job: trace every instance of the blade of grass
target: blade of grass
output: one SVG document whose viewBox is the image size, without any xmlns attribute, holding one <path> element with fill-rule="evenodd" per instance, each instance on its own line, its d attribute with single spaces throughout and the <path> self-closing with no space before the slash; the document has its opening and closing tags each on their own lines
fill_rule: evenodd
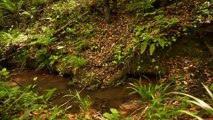
<svg viewBox="0 0 213 120">
<path fill-rule="evenodd" d="M 202 118 L 198 116 L 191 112 L 184 110 L 179 110 L 178 112 L 184 113 L 193 117 L 199 120 L 204 120 Z"/>
</svg>

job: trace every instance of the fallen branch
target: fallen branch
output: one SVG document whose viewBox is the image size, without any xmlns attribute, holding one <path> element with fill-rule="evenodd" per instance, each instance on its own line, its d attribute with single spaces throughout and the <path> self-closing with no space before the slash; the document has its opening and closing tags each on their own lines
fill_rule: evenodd
<svg viewBox="0 0 213 120">
<path fill-rule="evenodd" d="M 143 106 L 139 108 L 132 112 L 128 117 L 132 116 L 139 111 L 143 109 L 141 108 L 145 108 Z"/>
<path fill-rule="evenodd" d="M 55 36 L 64 30 L 68 27 L 73 23 L 75 23 L 75 21 L 69 21 L 69 22 L 54 32 L 53 31 L 52 35 Z"/>
<path fill-rule="evenodd" d="M 148 105 L 142 112 L 140 116 L 142 116 L 138 119 L 141 120 L 142 118 L 142 117 L 148 109 L 149 107 Z"/>
<path fill-rule="evenodd" d="M 204 41 L 207 47 L 212 54 L 213 54 L 213 47 L 212 47 L 205 41 Z"/>
<path fill-rule="evenodd" d="M 25 87 L 23 86 L 19 83 L 16 81 L 12 79 L 9 79 L 16 84 L 22 89 Z"/>
</svg>

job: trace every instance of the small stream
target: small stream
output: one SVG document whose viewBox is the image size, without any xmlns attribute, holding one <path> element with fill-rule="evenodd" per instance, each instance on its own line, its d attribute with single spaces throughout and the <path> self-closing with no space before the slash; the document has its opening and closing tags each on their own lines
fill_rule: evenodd
<svg viewBox="0 0 213 120">
<path fill-rule="evenodd" d="M 17 83 L 22 86 L 26 86 L 31 84 L 35 84 L 37 85 L 35 89 L 36 92 L 40 94 L 45 93 L 45 91 L 49 89 L 55 88 L 57 89 L 53 95 L 51 99 L 51 104 L 57 105 L 59 106 L 64 103 L 72 97 L 64 97 L 64 95 L 69 95 L 70 93 L 74 93 L 75 91 L 79 91 L 82 89 L 74 88 L 69 86 L 70 79 L 68 78 L 61 77 L 57 75 L 50 74 L 43 72 L 37 72 L 35 71 L 23 70 L 25 71 L 17 69 L 11 71 L 12 74 L 11 79 L 10 86 L 15 86 L 18 84 Z M 135 111 L 138 108 L 143 104 L 140 99 L 140 96 L 136 95 L 137 94 L 130 95 L 131 91 L 131 89 L 126 88 L 130 85 L 126 84 L 126 85 L 116 87 L 104 88 L 96 90 L 83 90 L 80 96 L 84 96 L 89 95 L 91 99 L 93 108 L 102 113 L 110 110 L 108 109 L 111 108 L 115 108 L 119 110 L 123 115 L 128 115 Z M 73 99 L 65 106 L 63 107 L 65 108 L 69 106 L 73 106 L 68 110 L 68 112 L 73 113 L 78 113 L 80 109 L 79 110 L 79 105 L 75 102 L 77 101 Z M 146 84 L 151 83 L 147 80 L 142 80 L 142 84 Z M 33 80 L 36 76 L 37 80 Z M 152 82 L 156 84 L 156 80 Z"/>
</svg>

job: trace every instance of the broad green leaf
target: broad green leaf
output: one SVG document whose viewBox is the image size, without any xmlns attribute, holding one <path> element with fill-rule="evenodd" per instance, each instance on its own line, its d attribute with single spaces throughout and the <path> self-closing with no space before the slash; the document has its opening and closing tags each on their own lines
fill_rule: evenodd
<svg viewBox="0 0 213 120">
<path fill-rule="evenodd" d="M 210 87 L 210 90 L 213 91 L 213 82 Z"/>
<path fill-rule="evenodd" d="M 147 42 L 143 42 L 141 46 L 141 53 L 142 55 L 145 51 L 147 47 Z"/>
<path fill-rule="evenodd" d="M 165 41 L 162 39 L 158 39 L 158 42 L 161 47 L 164 48 L 165 44 Z"/>
<path fill-rule="evenodd" d="M 138 43 L 140 41 L 136 38 L 133 38 L 133 42 Z"/>
<path fill-rule="evenodd" d="M 110 108 L 110 111 L 114 114 L 118 114 L 118 111 L 114 108 Z"/>
<path fill-rule="evenodd" d="M 139 31 L 138 31 L 136 32 L 136 36 L 138 36 L 142 33 Z"/>
<path fill-rule="evenodd" d="M 102 115 L 108 119 L 112 119 L 112 115 L 109 113 L 105 113 Z"/>
<path fill-rule="evenodd" d="M 153 53 L 155 50 L 155 44 L 151 44 L 149 51 L 150 49 L 150 55 L 153 55 Z"/>
</svg>

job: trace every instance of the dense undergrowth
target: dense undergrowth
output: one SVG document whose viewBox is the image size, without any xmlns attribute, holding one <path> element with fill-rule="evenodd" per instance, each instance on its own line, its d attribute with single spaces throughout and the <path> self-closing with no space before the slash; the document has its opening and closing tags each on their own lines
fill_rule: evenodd
<svg viewBox="0 0 213 120">
<path fill-rule="evenodd" d="M 207 41 L 200 41 L 191 45 L 190 40 L 184 41 L 192 34 L 194 29 L 201 30 L 197 36 L 200 39 L 212 32 L 213 10 L 212 0 L 187 0 L 189 1 L 182 0 L 170 3 L 161 3 L 157 4 L 155 0 L 133 0 L 123 2 L 119 1 L 117 14 L 111 14 L 111 23 L 107 23 L 103 17 L 104 12 L 102 8 L 102 1 L 91 2 L 87 1 L 77 1 L 73 0 L 61 1 L 37 0 L 27 1 L 21 0 L 16 2 L 9 0 L 0 0 L 0 68 L 8 66 L 26 68 L 56 72 L 61 76 L 66 75 L 72 77 L 71 84 L 77 84 L 86 88 L 95 89 L 108 85 L 120 84 L 126 78 L 127 74 L 141 74 L 146 73 L 169 74 L 167 78 L 165 77 L 163 82 L 154 86 L 150 85 L 144 86 L 140 84 L 131 84 L 131 88 L 137 93 L 139 93 L 144 101 L 143 106 L 130 116 L 125 118 L 114 108 L 110 109 L 110 113 L 106 113 L 102 115 L 98 112 L 92 109 L 89 97 L 81 98 L 78 92 L 74 96 L 80 103 L 82 113 L 74 117 L 77 119 L 104 119 L 104 117 L 110 120 L 129 119 L 177 119 L 183 117 L 184 120 L 189 118 L 185 116 L 180 116 L 183 112 L 197 118 L 196 114 L 206 117 L 212 117 L 212 99 L 203 98 L 209 104 L 210 112 L 204 112 L 197 107 L 194 107 L 191 103 L 199 104 L 200 100 L 196 103 L 189 99 L 199 100 L 185 94 L 181 94 L 185 97 L 177 95 L 174 99 L 167 91 L 190 92 L 187 88 L 187 83 L 192 83 L 200 86 L 202 82 L 212 86 L 212 80 L 196 80 L 195 82 L 187 81 L 190 78 L 196 76 L 192 72 L 188 77 L 175 75 L 173 69 L 176 64 L 170 68 L 166 68 L 170 63 L 165 62 L 168 58 L 165 56 L 175 56 L 176 51 L 183 52 L 173 49 L 184 46 L 173 47 L 177 44 L 181 42 L 190 44 L 189 49 L 202 47 L 195 56 L 200 57 L 200 53 L 210 54 L 206 49 L 211 49 L 211 44 Z M 32 86 L 26 88 L 14 87 L 8 87 L 5 82 L 1 82 L 1 104 L 0 115 L 5 119 L 15 119 L 16 117 L 22 119 L 30 119 L 45 114 L 45 118 L 53 119 L 64 118 L 64 113 L 55 106 L 51 107 L 47 104 L 50 94 L 39 96 L 31 90 Z M 5 68 L 0 71 L 0 77 L 1 81 L 5 80 L 9 78 L 9 74 Z M 185 71 L 189 71 L 198 64 L 196 62 L 188 67 L 183 67 L 183 71 L 179 71 L 180 68 L 177 67 L 180 75 Z M 181 58 L 184 64 L 188 64 L 186 58 Z M 200 60 L 202 64 L 210 64 L 204 63 L 206 59 Z M 206 89 L 211 98 L 210 86 L 210 90 Z M 208 45 L 204 47 L 200 43 L 204 43 Z M 207 29 L 202 30 L 203 25 Z M 210 67 L 210 74 L 208 77 L 212 75 Z M 187 99 L 189 102 L 182 101 Z M 172 84 L 176 84 L 175 88 Z"/>
</svg>

